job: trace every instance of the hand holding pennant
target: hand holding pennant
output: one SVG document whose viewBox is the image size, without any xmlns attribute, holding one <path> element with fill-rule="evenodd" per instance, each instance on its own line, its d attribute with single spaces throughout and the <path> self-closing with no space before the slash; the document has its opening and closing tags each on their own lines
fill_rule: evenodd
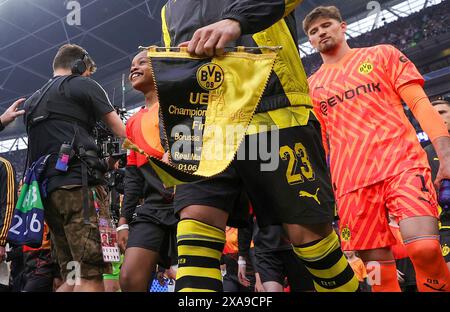
<svg viewBox="0 0 450 312">
<path fill-rule="evenodd" d="M 278 48 L 265 48 L 267 53 L 257 54 L 245 52 L 247 48 L 239 47 L 236 52 L 227 52 L 221 57 L 199 57 L 191 55 L 182 48 L 176 53 L 169 48 L 149 47 L 148 51 L 159 100 L 160 114 L 165 140 L 165 147 L 169 153 L 169 164 L 149 156 L 150 163 L 166 187 L 202 179 L 221 173 L 231 164 L 244 137 L 265 89 L 274 65 Z M 127 146 L 143 153 L 142 149 L 133 142 L 127 142 Z"/>
</svg>

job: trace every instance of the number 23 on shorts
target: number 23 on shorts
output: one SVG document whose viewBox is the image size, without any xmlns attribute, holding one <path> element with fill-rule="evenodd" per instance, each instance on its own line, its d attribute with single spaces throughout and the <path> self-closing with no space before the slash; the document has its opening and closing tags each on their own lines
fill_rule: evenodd
<svg viewBox="0 0 450 312">
<path fill-rule="evenodd" d="M 287 181 L 290 185 L 294 185 L 298 184 L 303 183 L 305 178 L 309 181 L 315 180 L 315 174 L 308 156 L 306 149 L 302 143 L 296 143 L 293 149 L 289 146 L 285 145 L 280 148 L 279 154 L 281 159 L 288 162 L 286 174 Z"/>
</svg>

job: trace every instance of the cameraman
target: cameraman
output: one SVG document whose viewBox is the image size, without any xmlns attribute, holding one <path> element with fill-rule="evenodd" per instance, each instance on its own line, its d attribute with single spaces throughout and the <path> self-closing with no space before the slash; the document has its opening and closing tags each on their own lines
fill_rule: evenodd
<svg viewBox="0 0 450 312">
<path fill-rule="evenodd" d="M 54 76 L 50 81 L 28 99 L 25 104 L 25 120 L 28 134 L 29 158 L 31 163 L 45 155 L 50 155 L 41 181 L 47 194 L 44 194 L 45 217 L 53 238 L 58 263 L 65 282 L 57 291 L 103 291 L 102 274 L 110 272 L 110 265 L 103 261 L 99 230 L 97 220 L 99 211 L 95 209 L 94 197 L 102 215 L 106 209 L 105 202 L 107 196 L 102 184 L 102 177 L 108 166 L 98 158 L 98 149 L 92 136 L 92 132 L 96 122 L 103 120 L 116 136 L 126 137 L 125 128 L 101 86 L 89 77 L 96 69 L 95 63 L 85 50 L 79 46 L 67 43 L 59 49 L 53 61 Z M 67 280 L 69 272 L 71 277 L 80 278 L 78 283 Z"/>
</svg>

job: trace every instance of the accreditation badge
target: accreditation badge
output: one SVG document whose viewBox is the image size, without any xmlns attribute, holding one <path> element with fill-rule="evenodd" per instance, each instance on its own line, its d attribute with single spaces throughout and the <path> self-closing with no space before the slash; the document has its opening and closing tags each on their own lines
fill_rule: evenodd
<svg viewBox="0 0 450 312">
<path fill-rule="evenodd" d="M 103 188 L 99 187 L 98 189 L 92 189 L 93 202 L 97 217 L 98 226 L 102 251 L 103 259 L 104 262 L 116 262 L 120 261 L 120 251 L 118 246 L 116 228 L 114 223 L 113 223 L 109 214 L 109 210 L 104 204 L 104 199 L 107 195 Z"/>
<path fill-rule="evenodd" d="M 118 246 L 117 237 L 115 226 L 111 225 L 110 220 L 105 218 L 99 218 L 99 228 L 103 258 L 104 262 L 116 262 L 120 261 L 120 251 Z"/>
<path fill-rule="evenodd" d="M 220 57 L 197 57 L 191 55 L 184 50 L 174 51 L 164 48 L 149 47 L 148 51 L 159 101 L 160 117 L 164 133 L 165 147 L 169 154 L 169 165 L 149 156 L 152 166 L 166 187 L 198 180 L 213 176 L 224 171 L 234 158 L 265 90 L 277 56 L 276 47 L 259 54 L 245 52 L 247 48 L 239 47 L 236 52 L 228 52 Z M 142 149 L 134 142 L 126 141 L 125 146 L 142 153 Z"/>
</svg>

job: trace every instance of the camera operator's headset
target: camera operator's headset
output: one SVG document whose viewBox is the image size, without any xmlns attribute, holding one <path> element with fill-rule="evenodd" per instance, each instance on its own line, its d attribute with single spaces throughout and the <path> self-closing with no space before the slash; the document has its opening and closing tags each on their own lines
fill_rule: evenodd
<svg viewBox="0 0 450 312">
<path fill-rule="evenodd" d="M 85 51 L 83 51 L 83 56 L 79 59 L 77 60 L 73 63 L 71 68 L 72 74 L 77 75 L 81 75 L 87 70 L 87 66 L 85 61 L 88 57 L 89 59 L 89 54 Z"/>
</svg>

